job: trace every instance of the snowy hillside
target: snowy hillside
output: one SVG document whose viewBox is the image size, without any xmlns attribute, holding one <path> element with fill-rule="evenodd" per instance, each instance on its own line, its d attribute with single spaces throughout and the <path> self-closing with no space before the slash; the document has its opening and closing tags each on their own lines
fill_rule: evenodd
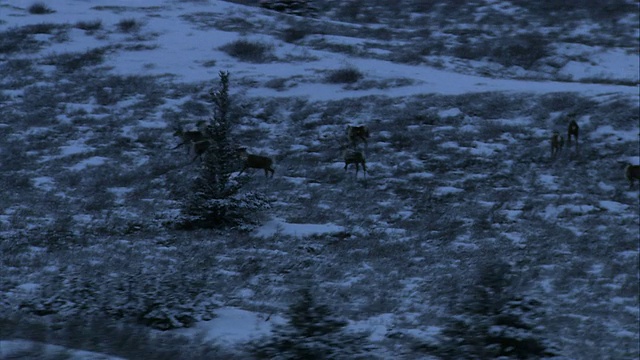
<svg viewBox="0 0 640 360">
<path fill-rule="evenodd" d="M 525 356 L 576 359 L 631 359 L 640 357 L 639 264 L 640 210 L 638 181 L 631 186 L 624 175 L 625 164 L 640 164 L 638 3 L 630 0 L 574 3 L 482 0 L 466 1 L 315 1 L 305 17 L 261 8 L 258 1 L 172 0 L 5 0 L 0 5 L 0 358 L 272 358 L 274 352 L 307 358 L 302 349 L 322 358 L 413 359 L 519 357 Z M 247 192 L 269 200 L 269 208 L 248 215 L 251 221 L 239 227 L 183 230 L 177 224 L 204 165 L 174 134 L 177 129 L 196 130 L 199 122 L 211 120 L 220 72 L 229 71 L 233 144 L 274 160 L 275 176 L 267 180 L 258 168 L 230 175 Z M 343 164 L 342 151 L 347 145 L 346 126 L 364 124 L 371 132 L 367 145 L 356 144 L 366 157 L 367 175 Z M 555 130 L 565 137 L 564 148 L 552 157 L 550 138 Z M 578 142 L 565 139 L 570 118 L 581 126 Z"/>
</svg>

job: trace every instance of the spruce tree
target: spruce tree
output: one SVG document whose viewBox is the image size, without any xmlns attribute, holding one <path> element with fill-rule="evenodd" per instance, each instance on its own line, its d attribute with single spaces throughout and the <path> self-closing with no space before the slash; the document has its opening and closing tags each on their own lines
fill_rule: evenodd
<svg viewBox="0 0 640 360">
<path fill-rule="evenodd" d="M 512 285 L 514 273 L 509 264 L 499 261 L 486 265 L 478 270 L 478 278 L 470 292 L 454 306 L 452 320 L 444 327 L 440 344 L 424 344 L 416 346 L 416 350 L 434 355 L 444 359 L 537 359 L 557 356 L 555 347 L 544 336 L 540 320 L 542 316 L 542 303 L 532 297 L 519 295 Z"/>
<path fill-rule="evenodd" d="M 219 75 L 220 79 L 220 89 L 211 92 L 213 111 L 204 131 L 209 140 L 209 146 L 207 150 L 202 156 L 202 160 L 198 176 L 194 179 L 192 191 L 183 203 L 182 212 L 178 227 L 183 229 L 206 228 L 237 227 L 251 224 L 255 212 L 268 208 L 269 202 L 264 195 L 253 192 L 240 192 L 244 184 L 231 177 L 232 173 L 239 169 L 241 160 L 237 157 L 231 134 L 234 125 L 229 112 L 230 103 L 229 94 L 229 73 L 221 71 Z"/>
<path fill-rule="evenodd" d="M 264 339 L 259 339 L 249 344 L 251 352 L 258 359 L 266 359 L 291 360 L 298 359 L 313 360 L 336 359 L 376 359 L 372 347 L 369 343 L 367 338 L 369 334 L 363 332 L 355 333 L 344 330 L 348 321 L 339 319 L 332 315 L 330 310 L 326 305 L 318 304 L 313 297 L 309 289 L 302 289 L 299 300 L 291 305 L 287 314 L 288 320 L 286 324 L 275 325 L 271 336 Z"/>
</svg>

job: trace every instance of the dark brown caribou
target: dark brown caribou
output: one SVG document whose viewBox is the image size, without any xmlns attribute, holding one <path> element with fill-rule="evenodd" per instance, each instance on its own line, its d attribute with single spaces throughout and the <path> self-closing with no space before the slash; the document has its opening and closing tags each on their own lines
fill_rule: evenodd
<svg viewBox="0 0 640 360">
<path fill-rule="evenodd" d="M 360 165 L 362 165 L 364 176 L 366 179 L 366 171 L 367 173 L 366 165 L 366 161 L 363 152 L 350 149 L 344 151 L 343 156 L 345 164 L 344 168 L 345 172 L 350 164 L 355 164 L 356 168 L 356 172 L 355 174 L 356 178 L 359 171 Z"/>
<path fill-rule="evenodd" d="M 242 174 L 246 169 L 250 168 L 259 169 L 263 169 L 265 173 L 265 177 L 269 177 L 269 172 L 273 178 L 275 171 L 272 167 L 274 161 L 270 158 L 265 156 L 250 154 L 248 153 L 246 148 L 242 147 L 237 150 L 237 154 L 243 162 L 243 167 L 238 175 Z"/>
<path fill-rule="evenodd" d="M 632 188 L 634 184 L 634 180 L 638 180 L 640 184 L 640 165 L 636 165 L 628 164 L 625 168 L 625 176 L 629 182 L 630 184 L 630 188 Z"/>
<path fill-rule="evenodd" d="M 554 157 L 558 154 L 559 151 L 563 148 L 564 144 L 564 137 L 560 136 L 558 131 L 554 131 L 552 135 L 550 140 L 551 144 L 551 156 Z"/>
<path fill-rule="evenodd" d="M 210 140 L 201 130 L 184 131 L 180 128 L 175 128 L 174 136 L 181 137 L 179 138 L 183 141 L 173 148 L 176 149 L 184 145 L 188 146 L 187 147 L 187 154 L 190 154 L 192 148 L 195 155 L 191 162 L 195 161 L 196 159 L 200 157 L 204 154 L 211 144 Z"/>
<path fill-rule="evenodd" d="M 359 126 L 355 126 L 349 125 L 347 127 L 347 137 L 351 146 L 356 146 L 358 141 L 364 142 L 365 146 L 368 146 L 367 140 L 370 134 L 369 129 L 363 125 Z"/>
<path fill-rule="evenodd" d="M 578 146 L 579 128 L 579 127 L 575 119 L 572 119 L 568 125 L 567 136 L 568 146 L 569 144 L 570 147 L 571 143 L 572 136 L 575 137 L 576 147 Z"/>
</svg>

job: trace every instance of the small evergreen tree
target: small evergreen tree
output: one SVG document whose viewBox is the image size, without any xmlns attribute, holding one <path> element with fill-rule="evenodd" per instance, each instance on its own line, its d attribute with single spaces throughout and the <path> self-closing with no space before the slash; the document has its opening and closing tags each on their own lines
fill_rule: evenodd
<svg viewBox="0 0 640 360">
<path fill-rule="evenodd" d="M 469 296 L 454 307 L 454 315 L 443 331 L 441 341 L 435 345 L 418 345 L 416 349 L 446 359 L 538 359 L 556 356 L 555 351 L 543 334 L 539 322 L 541 315 L 541 303 L 535 299 L 517 295 L 511 285 L 511 275 L 513 274 L 509 265 L 505 263 L 493 263 L 479 270 L 479 277 Z"/>
<path fill-rule="evenodd" d="M 240 159 L 236 155 L 236 149 L 232 144 L 231 131 L 234 125 L 229 115 L 229 73 L 221 71 L 219 75 L 220 79 L 220 89 L 211 93 L 213 108 L 212 116 L 204 131 L 209 139 L 210 145 L 207 150 L 202 156 L 202 163 L 199 175 L 195 178 L 191 194 L 185 199 L 178 227 L 183 229 L 204 228 L 236 227 L 254 223 L 252 216 L 258 211 L 269 207 L 268 199 L 264 195 L 253 192 L 240 192 L 243 183 L 231 178 L 231 174 L 239 168 Z"/>
<path fill-rule="evenodd" d="M 303 289 L 299 300 L 290 306 L 287 324 L 275 325 L 272 336 L 265 339 L 259 339 L 249 344 L 252 353 L 258 359 L 275 359 L 279 360 L 292 359 L 318 360 L 325 359 L 376 359 L 372 348 L 367 342 L 368 333 L 355 333 L 344 331 L 348 321 L 340 320 L 331 315 L 329 308 L 325 305 L 321 305 L 316 303 L 309 289 Z"/>
</svg>

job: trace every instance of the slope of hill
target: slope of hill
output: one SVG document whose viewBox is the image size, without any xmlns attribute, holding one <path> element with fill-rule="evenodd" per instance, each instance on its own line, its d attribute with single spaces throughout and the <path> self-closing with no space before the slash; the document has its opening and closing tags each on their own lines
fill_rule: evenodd
<svg viewBox="0 0 640 360">
<path fill-rule="evenodd" d="M 304 18 L 259 8 L 251 1 L 126 1 L 112 0 L 23 2 L 9 0 L 0 5 L 0 225 L 2 272 L 0 279 L 0 343 L 30 354 L 61 352 L 57 346 L 26 348 L 19 338 L 128 358 L 147 357 L 246 357 L 249 339 L 276 334 L 291 316 L 301 289 L 309 289 L 317 303 L 329 305 L 333 317 L 345 320 L 344 334 L 365 331 L 368 357 L 393 358 L 442 357 L 448 351 L 475 351 L 470 338 L 488 342 L 506 315 L 527 319 L 518 330 L 542 340 L 562 358 L 638 358 L 638 247 L 640 214 L 637 182 L 630 188 L 621 163 L 639 163 L 638 16 L 634 2 L 610 1 L 607 16 L 568 6 L 541 10 L 528 2 L 478 0 L 451 10 L 447 2 L 400 1 L 396 7 L 377 2 L 317 1 L 317 16 Z M 272 208 L 256 216 L 257 226 L 250 230 L 175 230 L 171 225 L 199 169 L 173 137 L 174 127 L 191 128 L 211 115 L 210 90 L 218 85 L 218 71 L 230 71 L 235 139 L 250 150 L 276 159 L 276 176 L 266 181 L 259 171 L 241 175 L 249 188 L 269 196 Z M 347 124 L 366 123 L 372 134 L 366 149 L 368 177 L 344 171 L 340 153 Z M 557 157 L 551 157 L 549 139 L 555 129 L 565 134 L 569 115 L 577 119 L 581 130 L 579 143 L 567 144 Z"/>
</svg>

